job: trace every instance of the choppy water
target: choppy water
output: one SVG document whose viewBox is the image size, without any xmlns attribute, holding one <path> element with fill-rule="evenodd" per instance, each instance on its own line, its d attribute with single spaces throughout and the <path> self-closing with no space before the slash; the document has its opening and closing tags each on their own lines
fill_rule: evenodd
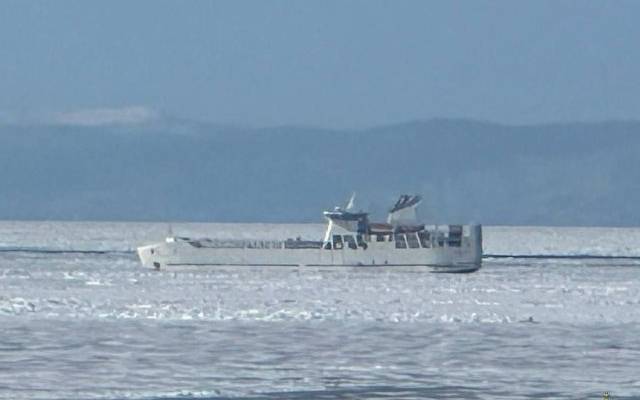
<svg viewBox="0 0 640 400">
<path fill-rule="evenodd" d="M 216 398 L 239 397 L 278 399 L 399 398 L 457 398 L 486 399 L 543 398 L 600 399 L 606 390 L 615 398 L 640 398 L 640 259 L 488 258 L 479 272 L 464 275 L 430 274 L 415 270 L 229 269 L 193 269 L 176 273 L 143 270 L 130 250 L 139 244 L 160 239 L 168 230 L 165 224 L 1 222 L 0 227 L 0 398 L 84 399 L 89 398 Z M 640 229 L 486 228 L 485 235 L 486 254 L 640 256 Z M 200 235 L 217 231 L 217 236 L 318 235 L 322 228 L 314 225 L 251 225 L 193 224 L 172 226 L 174 233 Z"/>
</svg>

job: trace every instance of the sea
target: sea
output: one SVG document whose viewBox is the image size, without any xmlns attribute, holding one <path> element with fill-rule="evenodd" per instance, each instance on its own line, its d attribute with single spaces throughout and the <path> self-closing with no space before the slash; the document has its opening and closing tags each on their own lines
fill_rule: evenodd
<svg viewBox="0 0 640 400">
<path fill-rule="evenodd" d="M 640 399 L 640 228 L 484 227 L 484 266 L 471 274 L 432 274 L 418 268 L 406 270 L 358 267 L 346 269 L 230 267 L 156 271 L 143 268 L 136 258 L 134 247 L 162 240 L 165 236 L 273 238 L 321 238 L 324 226 L 315 224 L 224 224 L 0 221 L 0 399 L 497 399 Z"/>
</svg>

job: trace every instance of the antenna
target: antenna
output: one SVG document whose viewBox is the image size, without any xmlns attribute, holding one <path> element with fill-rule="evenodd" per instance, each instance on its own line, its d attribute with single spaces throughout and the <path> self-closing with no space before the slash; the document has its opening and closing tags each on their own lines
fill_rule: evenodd
<svg viewBox="0 0 640 400">
<path fill-rule="evenodd" d="M 354 191 L 351 196 L 346 205 L 345 208 L 346 211 L 350 210 L 354 207 L 354 203 L 356 196 L 356 192 Z"/>
</svg>

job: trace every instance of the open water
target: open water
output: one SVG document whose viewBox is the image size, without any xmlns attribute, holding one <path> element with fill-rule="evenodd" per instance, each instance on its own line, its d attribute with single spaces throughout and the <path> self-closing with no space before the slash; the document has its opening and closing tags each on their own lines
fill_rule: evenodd
<svg viewBox="0 0 640 400">
<path fill-rule="evenodd" d="M 640 229 L 488 227 L 484 231 L 486 259 L 481 270 L 472 274 L 429 274 L 418 269 L 398 271 L 355 268 L 347 270 L 231 268 L 193 269 L 177 272 L 156 272 L 141 268 L 132 251 L 137 245 L 163 239 L 169 229 L 180 235 L 231 237 L 319 237 L 323 228 L 317 225 L 195 224 L 83 223 L 41 222 L 0 222 L 0 399 L 135 399 L 182 398 L 325 399 L 359 398 L 378 399 L 417 398 L 450 399 L 602 399 L 605 391 L 614 399 L 640 398 Z"/>
</svg>

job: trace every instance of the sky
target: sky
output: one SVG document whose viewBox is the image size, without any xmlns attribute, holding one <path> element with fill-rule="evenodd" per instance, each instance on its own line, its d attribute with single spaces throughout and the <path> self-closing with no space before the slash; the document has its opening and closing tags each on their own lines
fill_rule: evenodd
<svg viewBox="0 0 640 400">
<path fill-rule="evenodd" d="M 122 118 L 127 121 L 163 115 L 220 123 L 258 126 L 303 125 L 338 128 L 357 128 L 428 118 L 470 118 L 512 124 L 640 118 L 640 23 L 640 2 L 634 1 L 260 1 L 76 1 L 5 1 L 0 4 L 0 122 L 50 120 L 92 124 Z"/>
</svg>

